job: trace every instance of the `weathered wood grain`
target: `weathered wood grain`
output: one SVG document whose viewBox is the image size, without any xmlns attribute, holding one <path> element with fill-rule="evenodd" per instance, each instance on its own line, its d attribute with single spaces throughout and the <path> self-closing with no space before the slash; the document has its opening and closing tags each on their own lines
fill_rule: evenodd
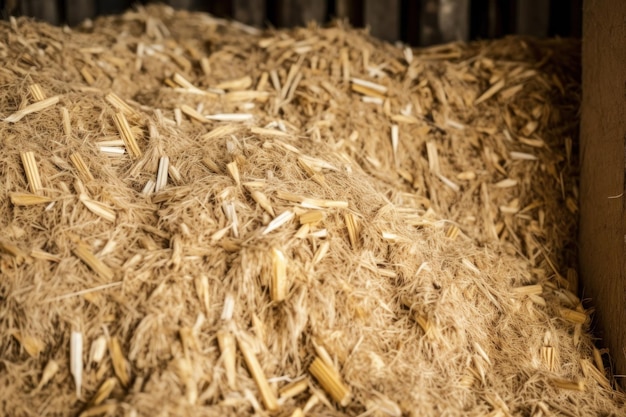
<svg viewBox="0 0 626 417">
<path fill-rule="evenodd" d="M 398 40 L 400 35 L 400 0 L 388 0 L 383 2 L 376 0 L 365 0 L 364 5 L 364 19 L 366 23 L 371 29 L 371 34 L 376 37 L 380 38 L 384 40 L 393 41 Z"/>
<path fill-rule="evenodd" d="M 266 0 L 233 0 L 233 5 L 234 19 L 252 26 L 260 27 L 264 25 L 266 18 Z"/>
<path fill-rule="evenodd" d="M 625 167 L 626 137 L 626 73 L 626 50 L 623 46 L 626 38 L 626 27 L 623 20 L 626 15 L 626 2 L 606 0 L 586 0 L 583 15 L 583 85 L 581 135 L 580 240 L 580 266 L 585 298 L 591 298 L 595 311 L 596 328 L 602 332 L 603 343 L 610 349 L 617 374 L 626 374 L 626 333 L 624 329 L 626 321 L 626 200 Z"/>
</svg>

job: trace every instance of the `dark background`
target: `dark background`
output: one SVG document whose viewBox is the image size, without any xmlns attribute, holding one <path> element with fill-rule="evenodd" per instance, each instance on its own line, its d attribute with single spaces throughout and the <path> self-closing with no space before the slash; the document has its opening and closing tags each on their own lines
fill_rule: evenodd
<svg viewBox="0 0 626 417">
<path fill-rule="evenodd" d="M 582 24 L 582 0 L 253 0 L 169 0 L 164 2 L 174 7 L 208 12 L 221 17 L 233 18 L 251 25 L 261 27 L 287 27 L 305 24 L 313 19 L 324 24 L 337 17 L 346 18 L 355 27 L 370 26 L 373 35 L 391 41 L 400 40 L 409 44 L 425 46 L 450 41 L 496 38 L 511 34 L 531 35 L 541 37 L 555 36 L 570 37 L 580 37 Z M 151 3 L 147 0 L 0 0 L 0 9 L 5 20 L 9 15 L 34 17 L 56 24 L 76 25 L 83 20 L 103 14 L 119 13 L 138 4 Z"/>
</svg>

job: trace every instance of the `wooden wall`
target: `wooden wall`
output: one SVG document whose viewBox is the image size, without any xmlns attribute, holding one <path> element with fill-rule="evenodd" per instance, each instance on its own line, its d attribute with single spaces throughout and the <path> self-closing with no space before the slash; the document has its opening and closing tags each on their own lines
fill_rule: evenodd
<svg viewBox="0 0 626 417">
<path fill-rule="evenodd" d="M 581 20 L 582 0 L 161 0 L 175 7 L 206 11 L 222 17 L 230 17 L 251 25 L 260 27 L 270 24 L 277 27 L 287 27 L 305 24 L 312 20 L 325 23 L 337 17 L 346 18 L 356 27 L 369 26 L 373 35 L 389 41 L 401 40 L 412 45 L 429 45 L 450 41 L 500 37 L 507 34 L 516 33 L 543 37 L 556 35 L 579 37 L 581 32 Z M 10 14 L 32 16 L 57 24 L 61 23 L 76 24 L 83 20 L 101 14 L 118 13 L 138 3 L 147 3 L 151 0 L 0 0 L 0 9 L 5 17 Z"/>
<path fill-rule="evenodd" d="M 583 89 L 581 126 L 580 249 L 581 278 L 585 289 L 584 298 L 591 298 L 595 310 L 595 329 L 610 352 L 615 363 L 616 374 L 626 375 L 626 165 L 626 0 L 585 0 L 584 7 L 583 50 L 582 66 L 583 72 Z M 626 389 L 626 378 L 621 377 L 620 382 Z"/>
</svg>

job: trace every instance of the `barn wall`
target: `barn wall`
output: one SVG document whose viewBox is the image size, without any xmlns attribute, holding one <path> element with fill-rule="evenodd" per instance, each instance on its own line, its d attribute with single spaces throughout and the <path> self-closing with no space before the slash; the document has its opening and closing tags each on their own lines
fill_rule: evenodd
<svg viewBox="0 0 626 417">
<path fill-rule="evenodd" d="M 595 309 L 596 328 L 612 355 L 617 374 L 626 374 L 626 201 L 625 195 L 626 109 L 626 3 L 622 0 L 585 0 L 583 12 L 583 87 L 581 133 L 581 179 L 580 264 L 585 298 L 591 298 Z"/>
<path fill-rule="evenodd" d="M 493 38 L 511 34 L 533 35 L 541 37 L 557 35 L 579 37 L 581 32 L 581 0 L 350 0 L 158 0 L 177 8 L 205 11 L 221 17 L 233 18 L 254 26 L 288 27 L 305 24 L 312 20 L 322 23 L 326 23 L 337 17 L 349 20 L 354 27 L 369 26 L 373 35 L 389 41 L 401 40 L 409 44 L 425 46 L 449 41 Z M 118 13 L 134 5 L 155 2 L 151 0 L 0 0 L 0 9 L 5 17 L 9 14 L 31 16 L 57 24 L 75 25 L 87 18 L 92 18 L 100 14 Z"/>
</svg>

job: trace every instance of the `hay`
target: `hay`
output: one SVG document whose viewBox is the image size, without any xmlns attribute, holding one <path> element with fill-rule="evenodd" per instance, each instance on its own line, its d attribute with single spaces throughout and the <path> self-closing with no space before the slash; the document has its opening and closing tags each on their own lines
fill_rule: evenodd
<svg viewBox="0 0 626 417">
<path fill-rule="evenodd" d="M 263 32 L 203 15 L 152 7 L 89 22 L 77 29 L 57 28 L 23 19 L 0 25 L 0 141 L 0 233 L 0 407 L 5 415 L 265 415 L 276 409 L 282 415 L 533 415 L 616 415 L 624 411 L 624 396 L 617 391 L 589 334 L 589 314 L 577 296 L 575 238 L 577 202 L 575 138 L 580 87 L 577 78 L 579 44 L 567 40 L 538 41 L 518 38 L 409 51 L 384 43 L 341 25 Z"/>
</svg>

